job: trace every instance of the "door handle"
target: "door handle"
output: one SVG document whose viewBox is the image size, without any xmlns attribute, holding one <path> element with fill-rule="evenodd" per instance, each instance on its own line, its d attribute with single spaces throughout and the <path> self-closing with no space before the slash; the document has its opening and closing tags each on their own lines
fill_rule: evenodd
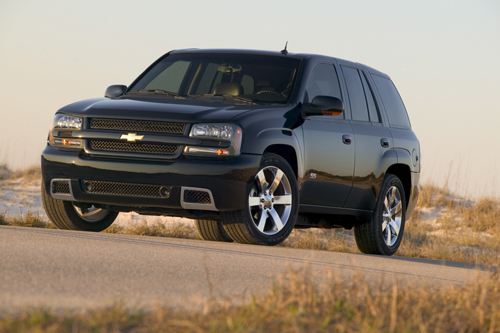
<svg viewBox="0 0 500 333">
<path fill-rule="evenodd" d="M 351 136 L 346 134 L 342 136 L 342 139 L 343 143 L 348 145 L 351 144 L 352 140 L 351 141 Z"/>
<path fill-rule="evenodd" d="M 389 148 L 390 144 L 388 139 L 386 138 L 382 138 L 380 141 L 381 146 L 385 148 Z"/>
</svg>

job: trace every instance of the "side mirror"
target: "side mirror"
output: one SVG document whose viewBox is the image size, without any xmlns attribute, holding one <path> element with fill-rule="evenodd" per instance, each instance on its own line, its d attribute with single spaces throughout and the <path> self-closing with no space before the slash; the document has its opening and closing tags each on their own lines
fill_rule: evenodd
<svg viewBox="0 0 500 333">
<path fill-rule="evenodd" d="M 344 110 L 343 102 L 339 98 L 330 96 L 316 96 L 308 106 L 304 112 L 306 116 L 314 116 L 318 115 L 331 116 L 337 116 L 342 114 Z"/>
<path fill-rule="evenodd" d="M 122 85 L 111 85 L 106 89 L 104 97 L 109 97 L 109 98 L 113 97 L 117 97 L 121 95 L 126 91 L 127 87 L 128 86 Z"/>
</svg>

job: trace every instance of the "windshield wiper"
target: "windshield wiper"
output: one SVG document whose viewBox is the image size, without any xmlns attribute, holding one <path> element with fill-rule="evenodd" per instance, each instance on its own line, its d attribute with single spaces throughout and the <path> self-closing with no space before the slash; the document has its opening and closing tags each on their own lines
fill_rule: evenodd
<svg viewBox="0 0 500 333">
<path fill-rule="evenodd" d="M 127 92 L 126 94 L 162 94 L 180 98 L 184 98 L 186 97 L 182 96 L 179 94 L 172 92 L 160 89 L 137 89 L 139 90 L 135 90 Z"/>
<path fill-rule="evenodd" d="M 258 104 L 254 102 L 254 100 L 238 96 L 226 94 L 201 94 L 199 95 L 189 95 L 189 97 L 197 98 L 198 97 L 203 97 L 207 98 L 220 97 L 224 100 L 229 99 L 231 99 L 244 102 L 248 104 Z"/>
</svg>

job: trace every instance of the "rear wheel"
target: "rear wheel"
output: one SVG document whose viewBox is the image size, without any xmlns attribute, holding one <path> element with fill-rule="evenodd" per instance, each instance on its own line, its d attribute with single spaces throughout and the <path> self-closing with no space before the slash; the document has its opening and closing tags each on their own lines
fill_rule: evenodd
<svg viewBox="0 0 500 333">
<path fill-rule="evenodd" d="M 404 188 L 400 180 L 397 176 L 391 174 L 387 174 L 384 179 L 374 212 L 371 220 L 360 224 L 355 225 L 354 231 L 357 245 L 360 251 L 364 253 L 370 254 L 393 255 L 399 248 L 403 235 L 405 223 L 406 203 Z"/>
<path fill-rule="evenodd" d="M 60 229 L 91 231 L 99 232 L 106 229 L 113 223 L 119 213 L 106 209 L 100 208 L 90 204 L 77 203 L 70 201 L 66 201 L 54 199 L 46 193 L 44 185 L 42 183 L 41 195 L 44 209 L 48 217 L 54 225 Z"/>
<path fill-rule="evenodd" d="M 233 241 L 229 235 L 225 231 L 221 221 L 205 220 L 195 220 L 195 224 L 197 232 L 199 236 L 202 240 L 215 241 L 231 242 Z"/>
<path fill-rule="evenodd" d="M 288 162 L 279 155 L 268 153 L 263 156 L 260 167 L 254 179 L 253 185 L 247 197 L 245 208 L 238 211 L 221 213 L 222 222 L 227 233 L 232 239 L 240 243 L 268 245 L 275 245 L 284 241 L 290 234 L 295 224 L 298 211 L 298 187 L 296 177 Z"/>
</svg>

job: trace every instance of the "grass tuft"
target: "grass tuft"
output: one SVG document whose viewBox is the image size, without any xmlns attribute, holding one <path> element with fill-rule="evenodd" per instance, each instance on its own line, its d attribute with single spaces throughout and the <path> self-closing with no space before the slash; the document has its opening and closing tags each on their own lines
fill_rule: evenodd
<svg viewBox="0 0 500 333">
<path fill-rule="evenodd" d="M 252 297 L 250 301 L 239 305 L 227 300 L 205 300 L 201 307 L 199 303 L 191 310 L 160 307 L 150 310 L 128 308 L 121 303 L 112 306 L 83 311 L 73 310 L 59 311 L 43 308 L 37 308 L 18 313 L 0 313 L 0 332 L 58 332 L 62 331 L 83 332 L 417 332 L 500 332 L 500 282 L 497 275 L 482 274 L 465 285 L 440 286 L 420 285 L 408 282 L 402 285 L 393 280 L 387 279 L 382 283 L 367 280 L 361 271 L 348 280 L 332 271 L 318 283 L 314 281 L 310 270 L 306 267 L 301 269 L 290 269 L 275 279 L 269 291 Z"/>
<path fill-rule="evenodd" d="M 22 170 L 16 171 L 11 172 L 10 177 L 12 179 L 24 178 L 25 181 L 29 182 L 42 179 L 41 178 L 41 168 L 38 166 L 33 166 Z"/>
<path fill-rule="evenodd" d="M 103 232 L 112 233 L 134 235 L 148 236 L 167 237 L 191 239 L 199 239 L 193 226 L 189 226 L 181 224 L 165 224 L 160 221 L 149 223 L 145 220 L 128 226 L 112 225 Z"/>
<path fill-rule="evenodd" d="M 0 164 L 0 180 L 6 180 L 10 178 L 11 171 L 10 170 L 7 166 L 6 164 Z"/>
<path fill-rule="evenodd" d="M 55 229 L 55 226 L 47 221 L 44 217 L 37 213 L 33 213 L 29 210 L 26 214 L 20 213 L 13 217 L 9 217 L 6 213 L 0 213 L 0 225 L 5 225 L 26 227 L 45 228 Z"/>
<path fill-rule="evenodd" d="M 352 231 L 339 229 L 294 229 L 289 237 L 282 244 L 282 246 L 294 248 L 305 249 L 330 251 L 341 252 L 359 252 L 355 243 L 353 233 Z"/>
</svg>

